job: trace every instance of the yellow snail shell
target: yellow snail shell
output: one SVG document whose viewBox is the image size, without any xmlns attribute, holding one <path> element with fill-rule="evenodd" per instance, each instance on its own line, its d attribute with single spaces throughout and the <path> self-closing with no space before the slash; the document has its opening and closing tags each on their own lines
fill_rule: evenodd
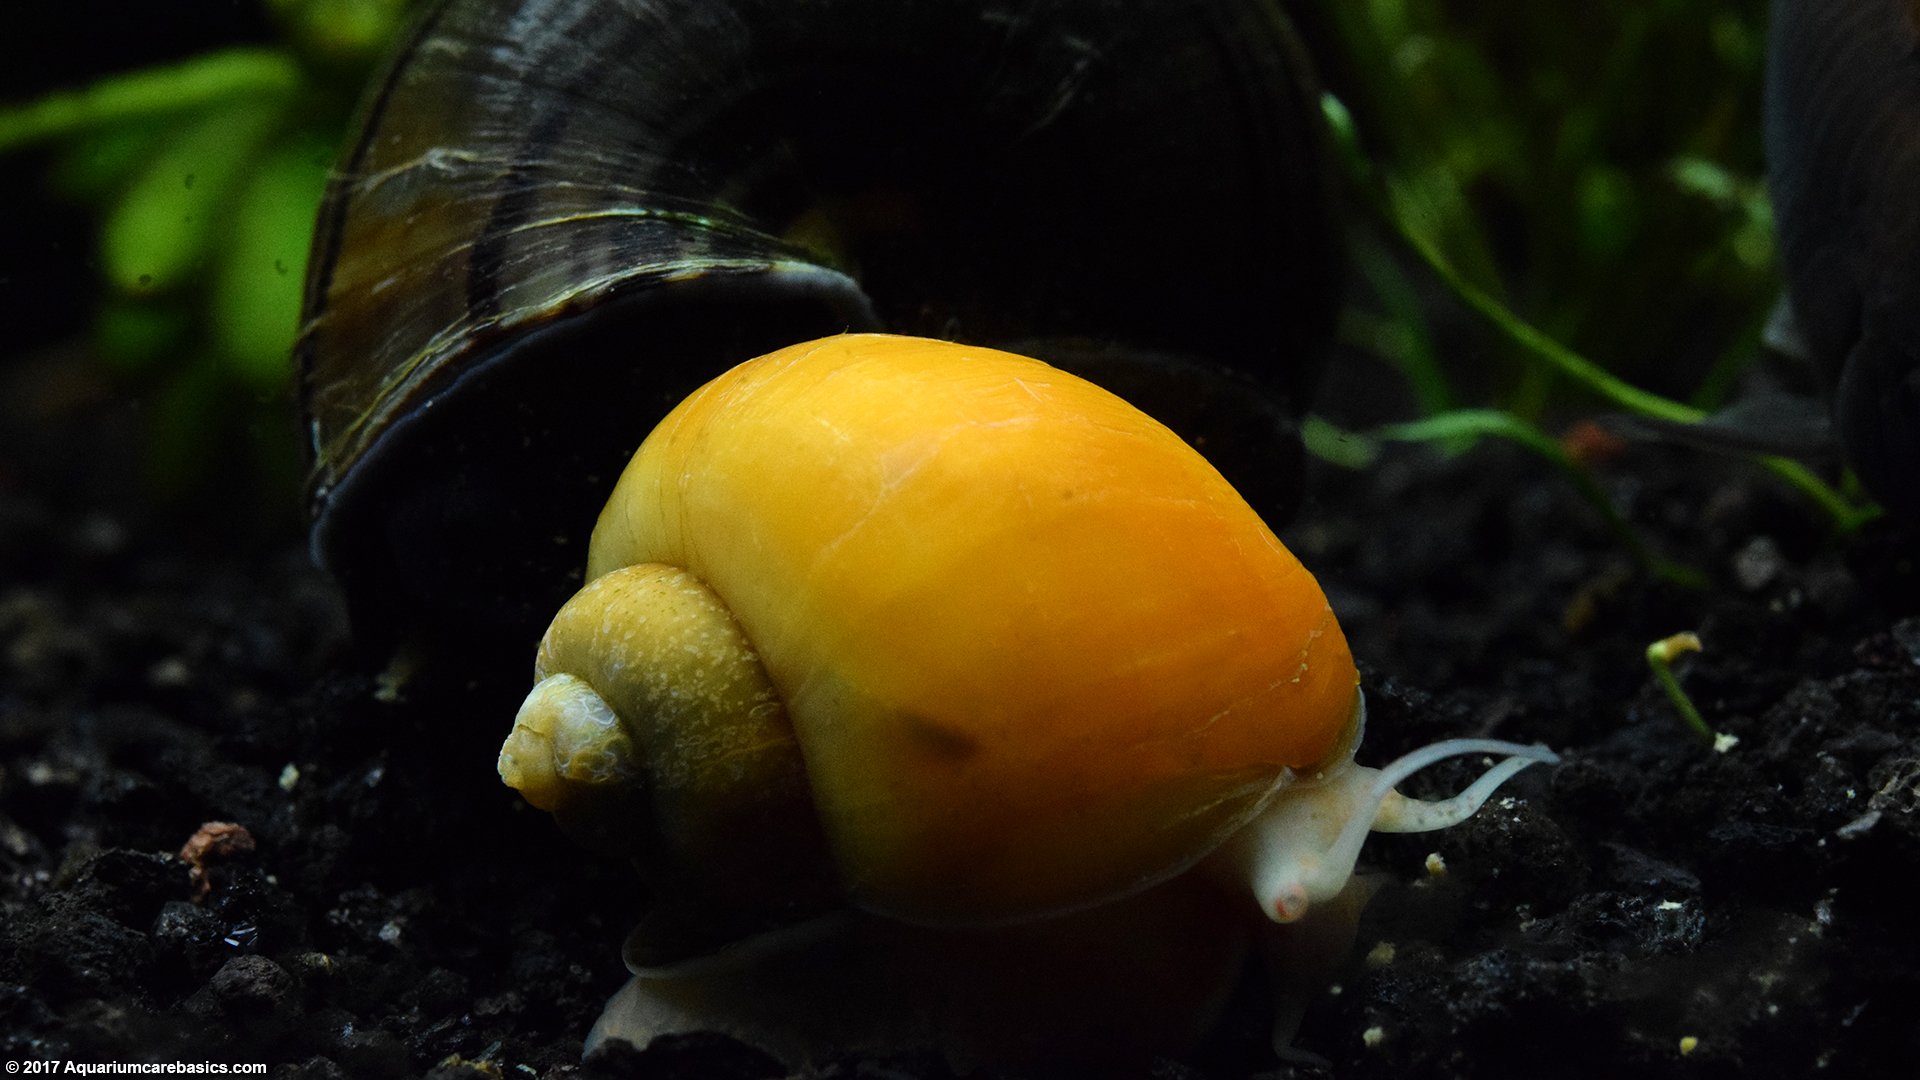
<svg viewBox="0 0 1920 1080">
<path fill-rule="evenodd" d="M 1290 922 L 1343 892 L 1367 828 L 1416 830 L 1453 824 L 1544 749 L 1474 739 L 1439 744 L 1382 773 L 1352 764 L 1363 710 L 1348 646 L 1317 583 L 1206 460 L 1163 426 L 1101 388 L 1036 361 L 974 346 L 879 335 L 845 335 L 786 348 L 722 374 L 672 411 L 635 454 L 593 532 L 586 587 L 561 611 L 540 650 L 535 686 L 500 757 L 506 781 L 603 841 L 622 830 L 706 904 L 743 909 L 836 891 L 865 915 L 831 942 L 878 941 L 887 957 L 996 956 L 981 928 L 1018 924 L 1033 939 L 997 955 L 1013 963 L 1101 927 L 1168 911 L 1180 938 L 1245 939 L 1192 894 L 1226 875 L 1246 881 L 1269 919 Z M 713 1005 L 713 961 L 647 969 L 625 995 L 642 1029 L 742 1014 Z M 1512 754 L 1457 801 L 1425 805 L 1395 795 L 1391 784 L 1429 759 L 1467 751 Z M 784 954 L 805 974 L 828 966 L 809 927 L 758 938 L 731 994 L 784 983 L 766 964 Z M 836 997 L 805 980 L 798 1002 Z M 999 1021 L 974 1017 L 948 1026 L 992 1029 Z M 1203 965 L 1235 968 L 1202 950 Z"/>
</svg>

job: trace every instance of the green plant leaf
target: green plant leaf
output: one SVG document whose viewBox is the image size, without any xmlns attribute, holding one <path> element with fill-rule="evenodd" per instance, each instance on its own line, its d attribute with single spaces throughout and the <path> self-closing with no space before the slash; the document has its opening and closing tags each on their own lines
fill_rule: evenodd
<svg viewBox="0 0 1920 1080">
<path fill-rule="evenodd" d="M 295 62 L 282 51 L 256 48 L 236 48 L 207 54 L 172 65 L 107 77 L 82 88 L 52 93 L 18 106 L 0 110 L 0 151 L 98 130 L 129 121 L 189 113 L 218 103 L 288 97 L 299 85 L 301 77 Z"/>
<path fill-rule="evenodd" d="M 194 310 L 184 299 L 173 297 L 108 296 L 95 317 L 94 340 L 102 358 L 116 369 L 130 373 L 147 370 L 165 361 L 184 345 L 193 329 Z"/>
<path fill-rule="evenodd" d="M 216 346 L 229 370 L 257 389 L 274 389 L 284 384 L 301 305 L 304 271 L 316 211 L 325 188 L 333 141 L 315 132 L 300 132 L 267 150 L 232 208 L 230 237 L 216 265 L 209 311 Z"/>
<path fill-rule="evenodd" d="M 112 287 L 126 294 L 147 295 L 182 288 L 201 270 L 211 243 L 231 228 L 232 202 L 251 160 L 282 118 L 285 100 L 272 97 L 213 109 L 175 131 L 163 151 L 151 161 L 105 218 L 101 239 L 103 268 Z"/>
</svg>

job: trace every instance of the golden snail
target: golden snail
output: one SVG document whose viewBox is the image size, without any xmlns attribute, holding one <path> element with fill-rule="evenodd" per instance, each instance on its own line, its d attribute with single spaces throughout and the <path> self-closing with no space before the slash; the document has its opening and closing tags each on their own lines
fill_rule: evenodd
<svg viewBox="0 0 1920 1080">
<path fill-rule="evenodd" d="M 1333 323 L 1342 261 L 1313 83 L 1276 0 L 1071 0 L 1006 6 L 959 0 L 441 0 L 430 4 L 371 93 L 321 212 L 297 357 L 312 451 L 313 551 L 343 582 L 362 639 L 453 637 L 474 679 L 521 667 L 550 617 L 538 684 L 501 755 L 502 774 L 584 840 L 641 862 L 663 898 L 627 943 L 636 978 L 609 1008 L 598 1037 L 725 1027 L 797 1058 L 866 1045 L 934 1044 L 975 1058 L 1127 1057 L 1197 1038 L 1275 921 L 1340 908 L 1366 830 L 1441 827 L 1545 750 L 1476 740 L 1446 742 L 1376 771 L 1352 764 L 1363 712 L 1350 655 L 1322 594 L 1253 510 L 1287 512 L 1299 455 L 1292 425 L 1311 397 Z M 1432 807 L 1395 796 L 1394 783 L 1437 756 L 1509 755 L 1458 799 Z"/>
<path fill-rule="evenodd" d="M 1088 374 L 1199 442 L 1264 510 L 1284 513 L 1297 485 L 1296 416 L 1307 406 L 1333 326 L 1343 263 L 1316 90 L 1276 0 L 1071 0 L 1009 5 L 954 0 L 436 0 L 371 92 L 321 211 L 297 353 L 313 458 L 313 552 L 344 584 L 363 638 L 466 636 L 449 654 L 517 658 L 579 581 L 587 525 L 645 431 L 688 392 L 734 364 L 788 344 L 846 330 L 888 330 L 1012 347 Z"/>
<path fill-rule="evenodd" d="M 1169 932 L 1185 954 L 1132 977 L 1149 987 L 1198 962 L 1218 969 L 1201 996 L 1220 996 L 1251 933 L 1240 912 L 1291 923 L 1344 892 L 1367 830 L 1421 831 L 1454 824 L 1545 749 L 1484 740 L 1443 742 L 1378 771 L 1354 764 L 1363 701 L 1346 641 L 1317 583 L 1210 464 L 1172 432 L 1105 390 L 1037 361 L 978 347 L 883 335 L 844 335 L 788 347 L 720 375 L 669 414 L 635 453 L 592 533 L 586 586 L 562 608 L 539 649 L 537 680 L 499 757 L 505 781 L 588 836 L 649 860 L 708 918 L 811 915 L 838 898 L 891 923 L 763 935 L 728 960 L 636 961 L 637 976 L 601 1029 L 637 1041 L 682 1026 L 728 1028 L 801 1057 L 855 1044 L 929 1038 L 988 1055 L 1114 1050 L 1113 1033 L 1175 1046 L 1206 1002 L 1158 1018 L 1087 1016 L 1084 992 L 1063 992 L 1071 1015 L 1037 1014 L 1045 1000 L 1002 1013 L 1009 989 L 1030 983 L 1033 956 L 1103 942 L 1103 963 L 1131 960 L 1139 939 Z M 1393 784 L 1430 761 L 1462 752 L 1511 755 L 1455 801 L 1430 805 L 1396 795 Z M 872 954 L 885 958 L 885 1008 L 842 984 L 848 967 L 874 979 Z M 953 992 L 954 970 L 920 970 L 924 955 L 953 963 L 987 984 Z M 1006 955 L 980 929 L 1020 925 Z M 644 926 L 634 946 L 644 958 L 660 945 Z M 1245 897 L 1227 905 L 1206 899 L 1218 887 Z M 1010 960 L 1018 975 L 984 978 Z M 1090 976 L 1110 988 L 1111 966 Z"/>
</svg>

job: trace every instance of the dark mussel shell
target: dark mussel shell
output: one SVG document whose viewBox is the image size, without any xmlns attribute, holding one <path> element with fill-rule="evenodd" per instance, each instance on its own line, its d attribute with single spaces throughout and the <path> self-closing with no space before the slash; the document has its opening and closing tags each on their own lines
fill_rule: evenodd
<svg viewBox="0 0 1920 1080">
<path fill-rule="evenodd" d="M 1768 64 L 1766 138 L 1769 176 L 1791 303 L 1801 338 L 1831 389 L 1834 428 L 1848 459 L 1864 483 L 1891 511 L 1920 520 L 1920 0 L 1774 0 Z"/>
<path fill-rule="evenodd" d="M 427 11 L 373 92 L 321 212 L 297 360 L 314 455 L 314 552 L 346 585 L 363 638 L 452 634 L 500 640 L 517 665 L 578 578 L 590 525 L 626 458 L 670 405 L 730 365 L 786 344 L 852 329 L 881 329 L 1014 347 L 1090 374 L 1203 446 L 1257 504 L 1284 513 L 1299 467 L 1292 420 L 1310 397 L 1334 319 L 1343 268 L 1315 91 L 1284 15 L 1271 0 L 445 0 Z"/>
</svg>

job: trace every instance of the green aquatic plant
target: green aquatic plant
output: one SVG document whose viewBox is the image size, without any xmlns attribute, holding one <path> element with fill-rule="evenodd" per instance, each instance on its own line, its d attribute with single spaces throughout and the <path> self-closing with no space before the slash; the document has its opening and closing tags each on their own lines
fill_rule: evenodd
<svg viewBox="0 0 1920 1080">
<path fill-rule="evenodd" d="M 1650 644 L 1645 655 L 1650 670 L 1683 721 L 1704 740 L 1718 747 L 1730 745 L 1708 725 L 1690 697 L 1680 685 L 1672 669 L 1673 661 L 1683 654 L 1701 652 L 1702 644 L 1697 634 L 1689 631 L 1675 634 Z"/>
<path fill-rule="evenodd" d="M 1704 421 L 1756 355 L 1759 331 L 1779 287 L 1773 271 L 1770 210 L 1759 175 L 1757 95 L 1762 27 L 1757 7 L 1707 10 L 1685 2 L 1604 16 L 1615 23 L 1596 82 L 1579 83 L 1597 50 L 1545 21 L 1580 22 L 1497 2 L 1494 13 L 1466 16 L 1413 0 L 1369 0 L 1323 6 L 1323 17 L 1348 56 L 1346 89 L 1361 98 L 1360 117 L 1332 92 L 1322 102 L 1349 185 L 1374 225 L 1355 250 L 1370 302 L 1384 311 L 1348 316 L 1348 340 L 1382 356 L 1403 374 L 1426 420 L 1376 437 L 1437 439 L 1456 450 L 1478 434 L 1511 438 L 1556 461 L 1624 539 L 1632 535 L 1586 474 L 1540 432 L 1539 417 L 1551 403 L 1587 402 L 1678 426 Z M 1518 366 L 1486 408 L 1459 410 L 1458 379 L 1409 278 L 1423 273 L 1498 341 Z M 1693 47 L 1705 71 L 1666 89 L 1716 103 L 1695 126 L 1649 103 L 1633 60 Z M 1850 531 L 1879 514 L 1791 458 L 1755 454 L 1758 463 L 1818 507 L 1840 532 Z M 1698 374 L 1683 398 L 1650 389 L 1623 374 L 1683 347 L 1703 349 L 1703 363 L 1664 367 Z M 1680 330 L 1690 320 L 1720 327 L 1713 341 L 1692 340 Z M 1547 87 L 1557 104 L 1548 110 L 1518 87 L 1528 82 Z M 1635 556 L 1665 578 L 1672 572 L 1632 539 Z M 1727 98 L 1727 85 L 1747 85 L 1747 96 Z M 1649 125 L 1670 142 L 1645 143 Z M 1525 190 L 1516 202 L 1489 193 Z"/>
<path fill-rule="evenodd" d="M 147 399 L 151 425 L 148 471 L 162 488 L 191 484 L 225 444 L 215 433 L 265 412 L 286 415 L 290 348 L 296 328 L 313 219 L 354 100 L 374 60 L 405 15 L 406 0 L 261 0 L 281 32 L 271 45 L 225 48 L 162 66 L 117 74 L 0 108 L 0 154 L 34 151 L 47 162 L 47 187 L 56 198 L 88 208 L 95 220 L 99 284 L 92 333 L 96 354 L 118 379 Z"/>
<path fill-rule="evenodd" d="M 1623 377 L 1676 397 L 1691 394 L 1686 367 L 1669 362 L 1677 341 L 1702 358 L 1747 354 L 1778 289 L 1761 170 L 1760 89 L 1766 0 L 1664 0 L 1655 4 L 1572 8 L 1505 0 L 1463 5 L 1434 0 L 1302 0 L 1328 85 L 1351 110 L 1382 201 L 1470 284 L 1516 311 L 1550 337 Z M 1524 364 L 1506 368 L 1507 392 L 1523 409 L 1562 391 L 1552 373 Z"/>
</svg>

